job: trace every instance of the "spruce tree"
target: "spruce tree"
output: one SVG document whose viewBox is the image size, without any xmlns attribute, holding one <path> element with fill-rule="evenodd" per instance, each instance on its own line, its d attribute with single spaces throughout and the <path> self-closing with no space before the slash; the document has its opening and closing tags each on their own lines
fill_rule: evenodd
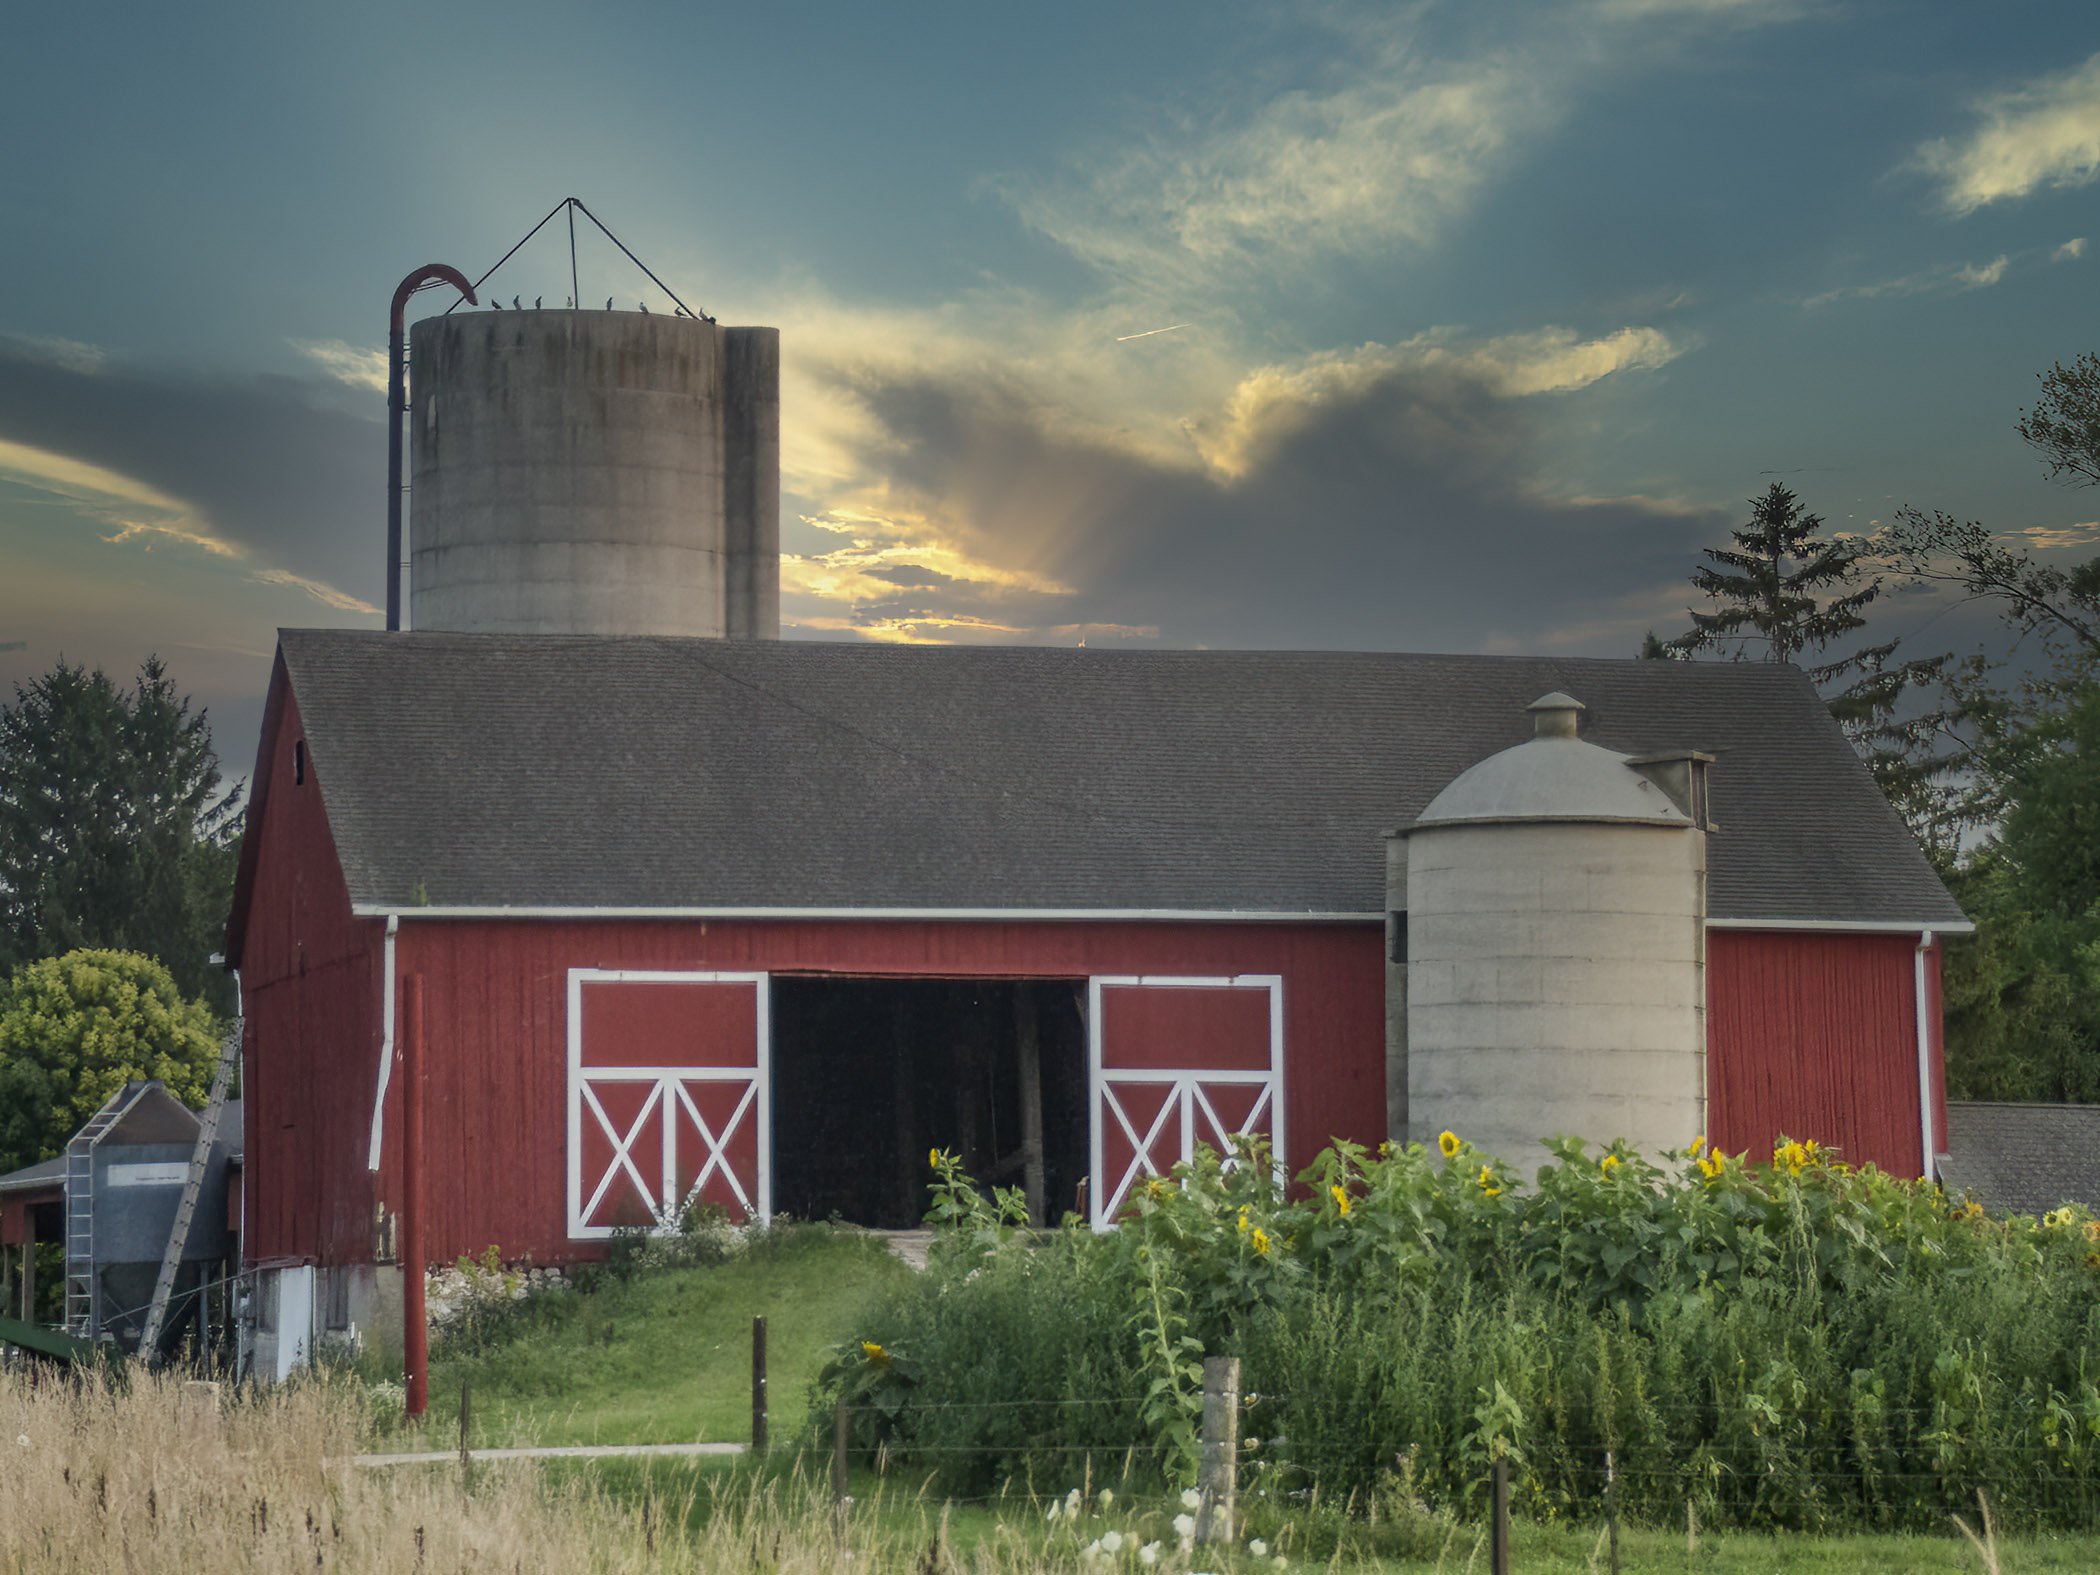
<svg viewBox="0 0 2100 1575">
<path fill-rule="evenodd" d="M 1712 603 L 1708 612 L 1688 608 L 1692 629 L 1667 641 L 1650 632 L 1640 654 L 1650 658 L 1757 660 L 1797 663 L 1809 677 L 1895 807 L 1928 846 L 1936 842 L 1944 759 L 1933 748 L 1943 728 L 1937 711 L 1900 716 L 1900 703 L 1908 689 L 1938 680 L 1948 656 L 1897 661 L 1898 640 L 1854 646 L 1847 639 L 1868 624 L 1864 610 L 1880 596 L 1882 580 L 1868 572 L 1869 542 L 1862 538 L 1826 538 L 1823 518 L 1805 509 L 1790 488 L 1776 482 L 1752 502 L 1749 522 L 1731 531 L 1733 546 L 1708 548 L 1691 581 Z"/>
</svg>

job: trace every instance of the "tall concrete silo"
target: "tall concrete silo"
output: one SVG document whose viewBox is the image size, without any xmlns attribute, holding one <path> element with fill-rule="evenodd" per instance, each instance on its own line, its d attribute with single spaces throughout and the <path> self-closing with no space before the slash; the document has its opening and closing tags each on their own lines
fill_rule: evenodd
<svg viewBox="0 0 2100 1575">
<path fill-rule="evenodd" d="M 1578 739 L 1579 701 L 1555 692 L 1533 703 L 1537 736 L 1459 774 L 1403 831 L 1405 859 L 1391 862 L 1397 908 L 1406 914 L 1404 1059 L 1408 1136 L 1430 1142 L 1444 1129 L 1531 1172 L 1545 1157 L 1537 1145 L 1549 1136 L 1573 1135 L 1601 1144 L 1625 1137 L 1649 1152 L 1686 1146 L 1702 1129 L 1704 1097 L 1705 762 L 1703 755 L 1629 757 Z"/>
<path fill-rule="evenodd" d="M 778 638 L 779 342 L 776 328 L 725 328 L 704 319 L 611 311 L 465 311 L 416 323 L 412 329 L 411 627 L 428 630 Z"/>
</svg>

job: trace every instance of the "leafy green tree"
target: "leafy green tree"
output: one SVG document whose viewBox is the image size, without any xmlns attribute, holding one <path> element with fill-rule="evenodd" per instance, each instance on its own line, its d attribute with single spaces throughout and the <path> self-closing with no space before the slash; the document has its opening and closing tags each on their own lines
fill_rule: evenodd
<svg viewBox="0 0 2100 1575">
<path fill-rule="evenodd" d="M 1949 1091 L 1964 1098 L 2100 1101 L 2100 685 L 2089 684 L 2064 707 L 2016 734 L 2020 752 L 2002 787 L 2007 806 L 1993 838 L 1971 853 L 1954 875 L 1953 890 L 1979 927 L 1973 942 L 1950 953 L 1946 984 Z"/>
<path fill-rule="evenodd" d="M 1948 657 L 1897 660 L 1898 640 L 1862 645 L 1851 639 L 1868 624 L 1865 610 L 1881 593 L 1882 580 L 1868 571 L 1874 544 L 1864 538 L 1828 538 L 1822 517 L 1805 509 L 1793 491 L 1777 481 L 1751 503 L 1751 519 L 1730 533 L 1734 546 L 1702 549 L 1708 562 L 1695 569 L 1691 583 L 1708 598 L 1711 610 L 1688 609 L 1692 628 L 1670 640 L 1648 633 L 1641 652 L 1644 657 L 1689 659 L 1703 656 L 1796 663 L 1802 666 L 1894 805 L 1923 838 L 1927 830 L 1933 783 L 1944 767 L 1930 747 L 1940 723 L 1931 711 L 1903 712 L 1906 694 L 1940 679 Z"/>
<path fill-rule="evenodd" d="M 1993 608 L 2028 655 L 2029 672 L 2014 683 L 2003 682 L 2001 666 L 1978 654 L 1943 675 L 1949 702 L 1940 713 L 1955 769 L 1939 780 L 1941 822 L 1961 844 L 1958 857 L 1942 858 L 1957 898 L 1978 925 L 1974 939 L 1949 947 L 1945 979 L 1949 1091 L 1965 1097 L 2100 1101 L 2100 559 L 2066 567 L 2037 561 L 2021 544 L 1976 521 L 1905 507 L 1884 531 L 1880 545 L 1889 564 L 1913 582 L 1946 586 Z M 2041 374 L 2042 398 L 2017 424 L 2017 434 L 2040 454 L 2051 478 L 2072 486 L 2100 485 L 2100 356 L 2089 354 Z"/>
<path fill-rule="evenodd" d="M 0 998 L 0 1173 L 58 1154 L 68 1137 L 130 1079 L 159 1078 L 186 1104 L 201 1106 L 207 1097 L 219 1046 L 218 1023 L 204 1002 L 183 999 L 167 969 L 148 957 L 116 950 L 78 950 L 18 968 Z"/>
<path fill-rule="evenodd" d="M 0 968 L 87 946 L 142 951 L 164 963 L 184 994 L 207 994 L 221 1010 L 231 1009 L 230 982 L 208 959 L 222 945 L 236 859 L 238 788 L 223 792 L 206 714 L 180 695 L 158 657 L 149 659 L 128 690 L 102 672 L 64 663 L 16 691 L 14 703 L 0 710 Z"/>
</svg>

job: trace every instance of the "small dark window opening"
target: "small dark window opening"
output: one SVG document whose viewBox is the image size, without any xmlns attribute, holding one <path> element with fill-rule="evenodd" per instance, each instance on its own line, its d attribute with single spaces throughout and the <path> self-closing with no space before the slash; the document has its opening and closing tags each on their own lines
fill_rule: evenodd
<svg viewBox="0 0 2100 1575">
<path fill-rule="evenodd" d="M 294 755 L 295 785 L 304 785 L 306 778 L 306 746 L 303 740 L 295 741 Z"/>
</svg>

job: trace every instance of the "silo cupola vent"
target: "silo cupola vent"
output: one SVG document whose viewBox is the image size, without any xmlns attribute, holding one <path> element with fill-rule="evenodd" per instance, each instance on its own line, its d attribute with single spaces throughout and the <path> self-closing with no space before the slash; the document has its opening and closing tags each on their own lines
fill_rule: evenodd
<svg viewBox="0 0 2100 1575">
<path fill-rule="evenodd" d="M 1536 716 L 1535 736 L 1539 738 L 1575 738 L 1580 715 L 1586 708 L 1582 703 L 1564 692 L 1554 691 L 1531 703 L 1526 709 Z"/>
</svg>

